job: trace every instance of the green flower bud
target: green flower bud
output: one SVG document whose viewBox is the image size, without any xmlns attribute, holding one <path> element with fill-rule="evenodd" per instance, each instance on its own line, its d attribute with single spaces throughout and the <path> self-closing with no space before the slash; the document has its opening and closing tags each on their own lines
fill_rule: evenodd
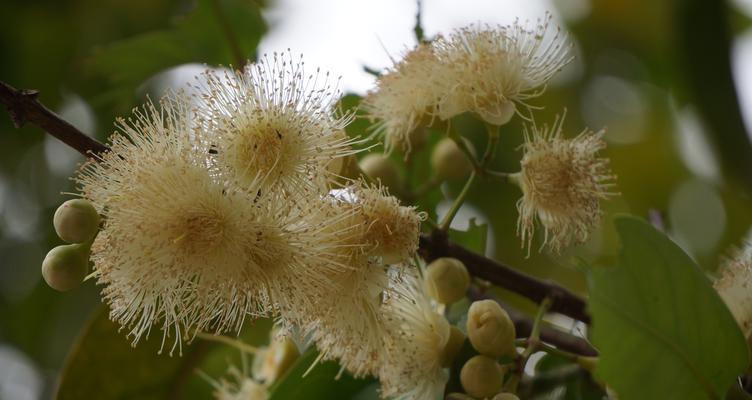
<svg viewBox="0 0 752 400">
<path fill-rule="evenodd" d="M 87 273 L 88 269 L 88 264 L 89 246 L 76 244 L 58 246 L 49 251 L 42 264 L 42 276 L 49 286 L 58 291 L 66 291 L 75 288 L 81 284 Z"/>
<path fill-rule="evenodd" d="M 56 210 L 53 220 L 55 231 L 62 240 L 68 243 L 83 243 L 89 241 L 97 232 L 99 228 L 100 217 L 96 210 L 89 201 L 82 199 L 73 199 L 65 202 Z"/>
<path fill-rule="evenodd" d="M 500 366 L 497 361 L 489 357 L 482 355 L 477 355 L 468 360 L 462 368 L 460 372 L 460 381 L 462 386 L 466 393 L 476 398 L 487 398 L 493 396 L 501 390 L 506 369 Z"/>
<path fill-rule="evenodd" d="M 382 182 L 380 183 L 393 191 L 397 191 L 401 189 L 401 180 L 396 166 L 392 160 L 385 156 L 380 154 L 369 154 L 359 161 L 359 168 L 369 177 L 374 180 Z"/>
<path fill-rule="evenodd" d="M 473 169 L 472 163 L 452 139 L 448 138 L 444 138 L 437 143 L 431 156 L 431 165 L 435 176 L 440 179 L 445 180 L 451 180 L 463 178 Z M 469 142 L 465 142 L 470 146 Z"/>
<path fill-rule="evenodd" d="M 494 300 L 480 300 L 472 303 L 468 311 L 467 330 L 469 339 L 473 347 L 480 353 L 493 357 L 499 357 L 505 355 L 513 355 L 515 352 L 515 328 L 513 323 L 507 313 Z"/>
<path fill-rule="evenodd" d="M 461 349 L 463 345 L 466 338 L 463 332 L 455 326 L 450 326 L 450 336 L 448 341 L 443 350 L 441 358 L 442 366 L 449 367 L 454 360 Z"/>
<path fill-rule="evenodd" d="M 492 400 L 520 400 L 519 397 L 514 394 L 510 393 L 499 393 L 492 398 Z"/>
<path fill-rule="evenodd" d="M 459 260 L 452 258 L 439 258 L 430 263 L 427 267 L 424 280 L 426 291 L 433 299 L 442 304 L 451 304 L 463 298 L 470 284 L 470 277 L 464 264 Z"/>
</svg>

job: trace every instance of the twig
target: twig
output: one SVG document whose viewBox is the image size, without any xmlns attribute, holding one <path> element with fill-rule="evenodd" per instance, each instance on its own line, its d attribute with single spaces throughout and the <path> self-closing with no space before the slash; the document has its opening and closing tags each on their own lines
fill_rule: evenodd
<svg viewBox="0 0 752 400">
<path fill-rule="evenodd" d="M 0 101 L 6 108 L 15 127 L 20 128 L 27 122 L 39 127 L 75 150 L 88 157 L 108 151 L 107 146 L 88 136 L 76 128 L 43 105 L 37 100 L 38 92 L 34 90 L 19 90 L 0 80 Z"/>
<path fill-rule="evenodd" d="M 545 297 L 551 297 L 553 301 L 550 311 L 560 313 L 585 323 L 590 323 L 591 319 L 586 310 L 586 302 L 580 297 L 556 283 L 540 280 L 473 252 L 449 241 L 446 233 L 436 229 L 432 234 L 422 234 L 419 243 L 422 257 L 429 262 L 439 257 L 453 257 L 463 262 L 471 275 L 488 281 L 525 297 L 539 304 Z"/>
<path fill-rule="evenodd" d="M 416 3 L 417 9 L 415 18 L 414 33 L 416 39 L 419 43 L 425 40 L 423 27 L 422 26 L 422 0 L 417 0 Z"/>
</svg>

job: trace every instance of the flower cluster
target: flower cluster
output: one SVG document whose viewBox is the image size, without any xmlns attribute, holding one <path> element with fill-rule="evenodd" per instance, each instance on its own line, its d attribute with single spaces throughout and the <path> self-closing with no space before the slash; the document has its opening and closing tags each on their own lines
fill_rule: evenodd
<svg viewBox="0 0 752 400">
<path fill-rule="evenodd" d="M 403 399 L 434 399 L 442 396 L 448 377 L 445 369 L 464 343 L 464 335 L 438 311 L 463 297 L 471 282 L 464 264 L 454 259 L 440 259 L 429 265 L 425 277 L 415 262 L 423 214 L 401 204 L 382 184 L 392 185 L 400 179 L 385 157 L 362 160 L 363 172 L 379 175 L 374 185 L 361 178 L 345 178 L 342 172 L 352 161 L 356 143 L 343 131 L 353 116 L 335 109 L 341 95 L 337 82 L 322 72 L 307 73 L 303 62 L 289 54 L 267 56 L 239 71 L 206 71 L 192 87 L 194 94 L 170 93 L 157 104 L 150 102 L 116 124 L 119 129 L 109 140 L 109 150 L 83 165 L 75 179 L 83 198 L 94 206 L 88 221 L 68 210 L 59 217 L 60 233 L 81 233 L 82 249 L 89 254 L 112 319 L 124 327 L 135 344 L 155 327 L 174 341 L 173 350 L 202 333 L 238 332 L 247 318 L 273 317 L 283 333 L 297 331 L 317 345 L 321 360 L 334 360 L 355 377 L 371 375 L 380 379 L 382 396 Z M 469 27 L 416 47 L 379 79 L 378 88 L 364 99 L 363 106 L 376 121 L 375 131 L 385 137 L 386 152 L 396 148 L 407 153 L 427 126 L 469 111 L 494 128 L 504 124 L 524 107 L 570 59 L 563 36 L 549 29 L 549 17 L 535 26 Z M 550 130 L 533 125 L 526 132 L 521 172 L 507 175 L 521 187 L 519 233 L 529 246 L 537 217 L 545 232 L 544 244 L 557 251 L 572 241 L 583 241 L 600 216 L 599 200 L 611 195 L 607 162 L 596 154 L 605 147 L 599 135 L 587 131 L 573 139 L 562 138 L 562 117 Z M 453 135 L 439 142 L 440 155 L 430 158 L 438 182 L 480 170 L 472 145 Z M 266 398 L 268 385 L 282 369 L 269 369 L 250 378 L 245 371 L 232 371 L 231 379 L 215 383 L 218 398 Z M 64 289 L 71 285 L 57 274 L 58 257 L 49 260 L 49 280 Z M 274 360 L 277 352 L 270 346 L 266 354 Z"/>
<path fill-rule="evenodd" d="M 135 344 L 157 325 L 165 338 L 174 338 L 173 350 L 202 332 L 237 332 L 248 317 L 274 317 L 283 328 L 296 327 L 313 339 L 324 359 L 337 359 L 351 374 L 381 376 L 390 396 L 422 383 L 414 372 L 405 378 L 404 371 L 414 371 L 417 360 L 405 353 L 385 350 L 417 345 L 404 343 L 448 323 L 437 313 L 432 318 L 402 321 L 412 307 L 430 308 L 428 301 L 416 302 L 424 293 L 414 282 L 419 277 L 414 261 L 422 216 L 411 207 L 404 207 L 382 187 L 355 180 L 336 190 L 331 165 L 353 154 L 352 142 L 343 131 L 350 117 L 337 115 L 334 105 L 340 94 L 328 80 L 304 73 L 303 64 L 287 55 L 274 55 L 237 72 L 206 72 L 193 97 L 174 93 L 134 111 L 132 118 L 119 120 L 119 132 L 110 137 L 109 151 L 83 165 L 76 178 L 81 194 L 102 215 L 104 223 L 90 247 L 94 273 L 114 320 L 124 326 Z M 237 379 L 218 384 L 218 396 L 226 398 L 230 392 L 261 398 L 264 387 L 237 374 Z M 443 338 L 424 345 L 438 359 Z M 437 381 L 430 393 L 443 391 L 443 381 Z"/>
<path fill-rule="evenodd" d="M 606 147 L 601 132 L 584 131 L 572 140 L 562 136 L 563 117 L 556 120 L 551 128 L 537 126 L 532 115 L 533 107 L 527 102 L 542 93 L 553 75 L 572 60 L 566 35 L 551 27 L 549 16 L 534 24 L 516 22 L 507 26 L 469 26 L 415 47 L 379 78 L 377 86 L 363 101 L 363 107 L 375 122 L 374 133 L 384 139 L 386 153 L 397 147 L 407 156 L 414 145 L 410 140 L 416 133 L 463 113 L 471 113 L 483 120 L 489 129 L 489 143 L 495 143 L 499 129 L 517 113 L 530 122 L 525 129 L 521 172 L 501 175 L 519 186 L 523 193 L 517 205 L 519 211 L 518 230 L 523 246 L 530 248 L 536 224 L 542 225 L 544 234 L 542 247 L 558 253 L 572 243 L 583 243 L 600 220 L 600 200 L 616 194 L 610 190 L 615 177 L 610 172 L 607 160 L 597 154 Z M 432 164 L 434 179 L 438 181 L 459 178 L 474 170 L 478 173 L 487 173 L 479 160 L 473 165 L 468 161 L 476 158 L 472 147 L 458 132 L 438 142 L 433 151 Z M 488 148 L 485 158 L 493 155 L 494 148 Z"/>
</svg>

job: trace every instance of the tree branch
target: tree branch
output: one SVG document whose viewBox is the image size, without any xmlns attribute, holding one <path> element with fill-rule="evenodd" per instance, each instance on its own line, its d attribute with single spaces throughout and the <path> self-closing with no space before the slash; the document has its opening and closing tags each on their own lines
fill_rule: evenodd
<svg viewBox="0 0 752 400">
<path fill-rule="evenodd" d="M 439 257 L 453 257 L 463 262 L 471 275 L 485 280 L 521 295 L 539 304 L 545 297 L 551 297 L 553 301 L 551 311 L 560 313 L 589 324 L 592 318 L 587 314 L 585 300 L 563 287 L 553 282 L 543 281 L 475 253 L 449 241 L 445 233 L 436 230 L 431 235 L 421 234 L 419 245 L 422 257 L 429 262 Z"/>
<path fill-rule="evenodd" d="M 108 147 L 83 133 L 42 104 L 37 100 L 38 92 L 34 90 L 19 90 L 0 80 L 0 101 L 6 108 L 15 127 L 19 128 L 28 122 L 44 130 L 67 145 L 88 157 L 107 151 Z"/>
</svg>

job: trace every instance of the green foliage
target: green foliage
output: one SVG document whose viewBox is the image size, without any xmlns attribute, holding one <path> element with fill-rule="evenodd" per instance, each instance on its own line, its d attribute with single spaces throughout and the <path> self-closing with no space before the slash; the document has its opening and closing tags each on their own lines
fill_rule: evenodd
<svg viewBox="0 0 752 400">
<path fill-rule="evenodd" d="M 590 308 L 593 318 L 592 341 L 602 354 L 595 373 L 596 377 L 606 382 L 623 399 L 644 399 L 649 400 L 722 398 L 737 375 L 748 365 L 748 351 L 745 339 L 730 313 L 699 268 L 677 245 L 644 221 L 633 217 L 618 217 L 615 224 L 623 245 L 618 269 L 589 269 Z"/>
<path fill-rule="evenodd" d="M 468 228 L 466 231 L 462 231 L 454 229 L 450 229 L 449 232 L 450 238 L 458 244 L 479 254 L 485 254 L 488 229 L 488 223 L 478 223 L 475 218 L 470 218 Z"/>
<path fill-rule="evenodd" d="M 56 398 L 60 400 L 73 399 L 159 399 L 171 397 L 178 398 L 201 399 L 210 397 L 211 386 L 197 375 L 197 371 L 202 371 L 213 378 L 223 376 L 228 367 L 227 360 L 230 355 L 238 353 L 231 347 L 199 339 L 188 345 L 183 344 L 182 355 L 158 354 L 162 343 L 161 332 L 156 330 L 149 339 L 141 341 L 133 348 L 118 325 L 109 320 L 107 310 L 103 307 L 98 309 L 82 332 L 67 359 L 61 374 Z M 254 345 L 266 342 L 271 324 L 269 320 L 259 320 L 247 328 L 242 341 Z M 168 338 L 165 344 L 164 353 L 169 353 L 172 338 Z M 197 380 L 200 384 L 191 384 Z"/>
<path fill-rule="evenodd" d="M 605 395 L 604 390 L 593 381 L 589 373 L 578 366 L 559 356 L 546 353 L 535 365 L 535 376 L 525 392 L 518 393 L 525 398 L 531 397 L 535 394 L 540 395 L 560 393 L 557 399 L 566 400 L 602 400 Z"/>
<path fill-rule="evenodd" d="M 337 378 L 341 368 L 336 362 L 322 362 L 315 366 L 308 374 L 303 376 L 320 354 L 314 349 L 310 349 L 298 359 L 286 374 L 271 387 L 269 400 L 287 400 L 304 399 L 315 400 L 319 399 L 324 400 L 336 398 L 351 398 L 358 394 L 365 397 L 365 391 L 374 383 L 374 379 L 356 379 L 344 372 Z"/>
<path fill-rule="evenodd" d="M 99 100 L 115 100 L 130 99 L 138 86 L 151 76 L 167 68 L 191 62 L 213 64 L 239 64 L 249 58 L 253 58 L 255 49 L 266 27 L 256 3 L 250 1 L 234 0 L 198 0 L 194 9 L 188 14 L 175 20 L 171 29 L 149 32 L 112 43 L 96 51 L 88 61 L 87 68 L 92 75 L 105 79 L 109 89 Z"/>
</svg>

